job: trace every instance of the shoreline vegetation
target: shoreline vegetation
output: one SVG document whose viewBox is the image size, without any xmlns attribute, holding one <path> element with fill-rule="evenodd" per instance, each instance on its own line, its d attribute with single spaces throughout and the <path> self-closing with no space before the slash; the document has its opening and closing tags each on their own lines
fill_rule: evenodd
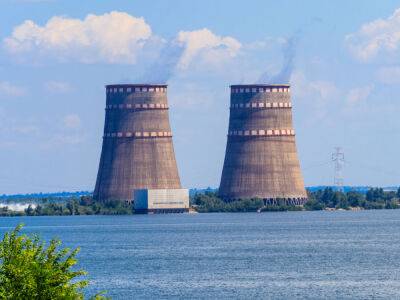
<svg viewBox="0 0 400 300">
<path fill-rule="evenodd" d="M 373 188 L 364 193 L 352 191 L 344 192 L 336 191 L 331 188 L 324 188 L 326 189 L 315 191 L 308 191 L 308 201 L 302 206 L 286 205 L 283 199 L 278 201 L 278 205 L 267 205 L 266 207 L 261 199 L 245 199 L 227 202 L 218 197 L 217 192 L 212 192 L 198 193 L 190 198 L 191 212 L 205 213 L 220 212 L 269 212 L 284 211 L 343 210 L 393 209 L 400 209 L 400 187 L 397 191 L 385 191 L 381 188 Z M 134 214 L 134 210 L 133 205 L 120 201 L 111 201 L 104 203 L 95 202 L 90 194 L 78 197 L 59 198 L 46 197 L 41 199 L 19 199 L 18 202 L 13 201 L 3 202 L 0 208 L 0 216 L 60 216 L 83 215 L 127 215 Z M 8 207 L 7 202 L 11 208 L 12 205 L 23 204 L 28 207 L 22 210 L 13 210 Z"/>
<path fill-rule="evenodd" d="M 88 272 L 77 268 L 78 261 L 76 257 L 80 249 L 76 249 L 64 248 L 60 240 L 54 239 L 47 243 L 37 235 L 27 235 L 20 232 L 24 224 L 20 224 L 13 230 L 5 233 L 0 243 L 0 299 L 72 299 L 81 300 L 86 299 L 84 289 L 89 285 L 89 281 L 81 278 Z M 106 292 L 101 292 L 89 298 L 94 300 L 109 299 L 103 295 Z"/>
</svg>

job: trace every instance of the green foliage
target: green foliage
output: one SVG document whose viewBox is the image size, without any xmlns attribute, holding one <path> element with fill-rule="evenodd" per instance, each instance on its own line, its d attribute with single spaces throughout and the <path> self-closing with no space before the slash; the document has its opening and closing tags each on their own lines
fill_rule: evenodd
<svg viewBox="0 0 400 300">
<path fill-rule="evenodd" d="M 246 199 L 238 200 L 227 203 L 227 211 L 232 212 L 255 212 L 262 208 L 264 205 L 263 201 L 260 199 L 254 198 L 256 199 Z"/>
<path fill-rule="evenodd" d="M 24 216 L 25 214 L 24 212 L 16 211 L 9 210 L 7 206 L 5 207 L 1 207 L 0 210 L 0 216 Z"/>
<path fill-rule="evenodd" d="M 32 237 L 19 233 L 23 225 L 19 225 L 10 233 L 6 233 L 0 243 L 0 299 L 84 299 L 82 289 L 89 283 L 85 280 L 76 280 L 79 277 L 87 273 L 81 270 L 73 271 L 72 267 L 76 265 L 77 261 L 76 256 L 80 249 L 78 248 L 72 251 L 69 248 L 59 249 L 61 242 L 55 239 L 51 240 L 48 246 L 36 236 Z"/>
<path fill-rule="evenodd" d="M 192 205 L 195 206 L 197 211 L 200 212 L 221 212 L 226 211 L 226 203 L 221 200 L 216 194 L 216 193 L 211 192 L 207 192 L 204 194 L 196 194 L 192 200 L 191 198 Z"/>
<path fill-rule="evenodd" d="M 354 208 L 369 209 L 395 209 L 400 208 L 399 202 L 400 188 L 396 191 L 385 191 L 381 188 L 372 188 L 365 194 L 353 191 L 345 193 L 333 190 L 331 187 L 313 192 L 308 192 L 308 201 L 304 206 L 286 205 L 285 199 L 277 199 L 277 205 L 265 205 L 262 199 L 243 199 L 227 202 L 218 197 L 217 193 L 213 192 L 199 193 L 190 198 L 190 205 L 198 212 L 244 212 L 267 211 L 285 211 L 308 210 L 341 209 L 350 209 Z M 69 215 L 128 215 L 134 213 L 133 204 L 117 200 L 105 202 L 95 202 L 91 196 L 82 196 L 79 198 L 70 198 L 64 201 L 45 198 L 38 201 L 36 207 L 32 204 L 23 212 L 12 211 L 5 207 L 0 208 L 0 216 L 16 216 Z"/>
<path fill-rule="evenodd" d="M 308 210 L 318 210 L 328 208 L 333 208 L 349 209 L 353 208 L 372 209 L 395 209 L 399 208 L 399 197 L 398 197 L 400 189 L 396 192 L 392 191 L 385 191 L 381 188 L 370 188 L 365 195 L 354 191 L 350 191 L 346 193 L 335 191 L 331 188 L 328 188 L 310 193 L 308 195 L 309 201 L 303 206 Z"/>
<path fill-rule="evenodd" d="M 75 215 L 128 215 L 133 213 L 133 205 L 125 202 L 116 200 L 103 203 L 101 202 L 94 201 L 91 196 L 82 196 L 79 198 L 72 198 L 62 202 L 61 201 L 55 202 L 49 202 L 44 199 L 44 201 L 39 201 L 40 204 L 36 206 L 30 205 L 26 208 L 24 212 L 19 212 L 11 211 L 5 207 L 0 209 L 0 216 L 21 216 L 25 215 L 30 216 L 52 216 Z"/>
<path fill-rule="evenodd" d="M 313 192 L 308 192 L 308 200 L 303 206 L 287 205 L 285 199 L 277 199 L 277 205 L 265 205 L 261 199 L 243 199 L 230 202 L 226 202 L 219 198 L 216 192 L 207 192 L 204 194 L 197 194 L 191 198 L 191 205 L 199 212 L 250 212 L 259 211 L 263 212 L 270 211 L 287 211 L 310 210 L 339 209 L 350 209 L 354 208 L 369 209 L 395 209 L 400 208 L 398 195 L 400 192 L 400 188 L 397 192 L 389 191 L 385 191 L 380 188 L 371 189 L 365 194 L 353 191 L 345 193 L 333 190 L 331 187 Z"/>
<path fill-rule="evenodd" d="M 272 206 L 265 206 L 263 200 L 257 198 L 251 199 L 243 199 L 227 202 L 223 201 L 215 192 L 207 192 L 204 194 L 197 194 L 191 199 L 191 203 L 194 208 L 199 212 L 245 212 L 268 211 L 280 211 L 297 210 L 301 210 L 301 207 L 291 206 L 287 206 L 283 200 L 282 203 Z"/>
<path fill-rule="evenodd" d="M 228 202 L 226 202 L 219 198 L 217 194 L 213 192 L 207 192 L 204 194 L 196 194 L 191 200 L 192 204 L 198 212 L 254 212 L 259 210 L 264 206 L 263 201 L 259 199 L 246 199 Z"/>
<path fill-rule="evenodd" d="M 315 199 L 310 199 L 305 203 L 304 208 L 307 210 L 321 210 L 325 209 L 325 205 L 324 204 L 320 202 Z"/>
</svg>

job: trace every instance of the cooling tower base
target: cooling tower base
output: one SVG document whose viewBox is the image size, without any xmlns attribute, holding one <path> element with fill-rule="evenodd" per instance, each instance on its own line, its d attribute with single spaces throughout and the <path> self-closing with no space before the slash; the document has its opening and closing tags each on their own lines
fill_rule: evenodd
<svg viewBox="0 0 400 300">
<path fill-rule="evenodd" d="M 254 197 L 251 199 L 261 199 L 264 203 L 265 206 L 276 206 L 280 205 L 297 206 L 304 205 L 308 200 L 308 198 L 304 197 L 283 198 L 264 198 Z M 249 197 L 237 198 L 232 198 L 221 196 L 220 196 L 225 202 L 229 202 L 238 201 L 246 199 L 250 199 Z"/>
</svg>

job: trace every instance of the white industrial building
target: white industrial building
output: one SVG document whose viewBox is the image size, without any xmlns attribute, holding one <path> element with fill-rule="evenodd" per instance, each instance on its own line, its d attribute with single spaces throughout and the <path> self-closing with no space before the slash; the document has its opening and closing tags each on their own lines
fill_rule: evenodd
<svg viewBox="0 0 400 300">
<path fill-rule="evenodd" d="M 189 211 L 189 193 L 188 189 L 136 189 L 133 194 L 135 213 L 180 213 Z"/>
</svg>

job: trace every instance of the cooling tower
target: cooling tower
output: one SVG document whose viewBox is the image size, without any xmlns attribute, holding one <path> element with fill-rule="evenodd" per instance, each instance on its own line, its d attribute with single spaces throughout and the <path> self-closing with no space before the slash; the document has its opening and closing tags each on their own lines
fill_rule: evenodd
<svg viewBox="0 0 400 300">
<path fill-rule="evenodd" d="M 288 204 L 302 205 L 307 199 L 296 150 L 295 133 L 292 123 L 292 108 L 289 85 L 231 85 L 231 98 L 229 128 L 225 158 L 219 191 L 220 196 L 227 200 L 250 198 L 259 198 L 264 199 L 265 204 L 276 204 L 278 199 L 282 199 Z"/>
<path fill-rule="evenodd" d="M 169 122 L 167 94 L 167 85 L 139 84 L 106 85 L 106 109 L 102 151 L 94 194 L 94 198 L 99 201 L 114 200 L 132 201 L 134 189 L 177 189 L 181 188 L 173 146 L 171 130 Z"/>
</svg>

